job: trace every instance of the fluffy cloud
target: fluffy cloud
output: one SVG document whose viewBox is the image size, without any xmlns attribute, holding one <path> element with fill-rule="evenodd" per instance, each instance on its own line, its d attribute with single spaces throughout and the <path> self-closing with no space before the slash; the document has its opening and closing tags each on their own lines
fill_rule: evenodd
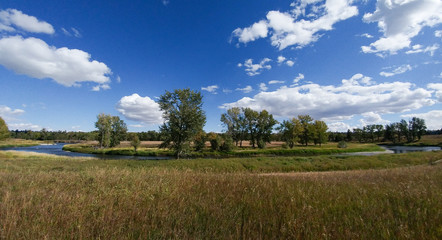
<svg viewBox="0 0 442 240">
<path fill-rule="evenodd" d="M 267 37 L 268 31 L 267 22 L 265 21 L 262 21 L 255 23 L 251 26 L 243 29 L 239 28 L 238 28 L 233 31 L 233 35 L 237 37 L 238 37 L 239 41 L 245 43 L 252 41 L 254 41 L 259 38 L 263 38 Z"/>
<path fill-rule="evenodd" d="M 269 70 L 270 68 L 271 70 L 271 66 L 272 65 L 266 64 L 272 60 L 268 58 L 264 58 L 261 62 L 257 64 L 253 64 L 253 59 L 247 59 L 244 63 L 244 64 L 239 63 L 238 66 L 239 67 L 245 67 L 245 72 L 246 70 L 247 75 L 252 76 L 258 75 L 265 69 Z"/>
<path fill-rule="evenodd" d="M 256 110 L 261 110 L 265 109 L 277 116 L 289 118 L 301 114 L 309 114 L 316 119 L 340 117 L 349 117 L 359 114 L 373 113 L 377 114 L 394 113 L 403 112 L 432 105 L 436 102 L 431 98 L 432 92 L 422 88 L 414 88 L 414 84 L 407 82 L 396 82 L 375 84 L 370 78 L 357 73 L 352 78 L 342 80 L 342 84 L 338 86 L 329 85 L 325 86 L 311 83 L 294 87 L 283 87 L 275 91 L 267 92 L 261 92 L 252 97 L 245 97 L 235 102 L 223 104 L 220 108 L 243 107 L 249 107 Z"/>
<path fill-rule="evenodd" d="M 412 67 L 411 66 L 407 64 L 408 65 L 403 65 L 396 68 L 389 72 L 385 72 L 385 71 L 380 72 L 380 75 L 386 77 L 390 77 L 398 74 L 402 74 L 408 71 L 411 71 L 412 69 Z"/>
<path fill-rule="evenodd" d="M 432 27 L 442 22 L 442 2 L 439 0 L 378 0 L 377 3 L 375 12 L 371 13 L 366 13 L 363 18 L 365 22 L 370 23 L 377 22 L 377 24 L 384 36 L 367 46 L 362 46 L 362 51 L 365 53 L 376 53 L 382 56 L 388 53 L 393 54 L 402 49 L 410 47 L 412 37 L 417 36 L 423 27 Z"/>
<path fill-rule="evenodd" d="M 249 85 L 244 88 L 238 88 L 234 90 L 239 91 L 241 91 L 245 93 L 249 93 L 249 92 L 253 91 L 253 88 Z"/>
<path fill-rule="evenodd" d="M 8 126 L 9 129 L 12 130 L 26 130 L 39 131 L 44 127 L 42 127 L 39 125 L 34 124 L 30 123 L 9 123 Z"/>
<path fill-rule="evenodd" d="M 431 83 L 427 85 L 427 88 L 435 90 L 435 93 L 437 98 L 439 102 L 442 102 L 442 83 Z M 442 77 L 442 72 L 441 75 Z"/>
<path fill-rule="evenodd" d="M 116 109 L 128 119 L 131 120 L 137 121 L 148 124 L 159 124 L 163 123 L 162 113 L 158 105 L 155 101 L 148 97 L 142 97 L 135 93 L 129 96 L 123 96 L 117 104 Z"/>
<path fill-rule="evenodd" d="M 442 30 L 438 30 L 434 32 L 435 37 L 437 37 L 441 38 L 442 36 Z"/>
<path fill-rule="evenodd" d="M 35 17 L 27 15 L 18 10 L 14 9 L 8 9 L 0 11 L 0 31 L 4 31 L 13 32 L 17 30 L 13 27 L 17 27 L 25 31 L 35 33 L 40 33 L 53 34 L 55 31 L 51 24 L 44 21 L 40 21 Z"/>
<path fill-rule="evenodd" d="M 328 128 L 329 128 L 328 130 L 332 132 L 345 132 L 350 129 L 350 131 L 353 127 L 345 123 L 341 122 L 334 122 L 330 123 L 327 123 Z"/>
<path fill-rule="evenodd" d="M 428 130 L 435 130 L 442 129 L 442 120 L 441 122 L 442 116 L 442 110 L 434 110 L 426 113 L 416 114 L 411 114 L 401 115 L 401 117 L 406 118 L 418 117 L 419 118 L 424 119 Z"/>
<path fill-rule="evenodd" d="M 260 90 L 263 91 L 267 91 L 268 89 L 268 88 L 265 83 L 260 83 L 259 86 Z"/>
<path fill-rule="evenodd" d="M 439 49 L 439 45 L 437 44 L 432 45 L 425 48 L 423 48 L 423 46 L 419 44 L 417 44 L 413 46 L 411 50 L 407 51 L 406 50 L 406 54 L 424 53 L 429 53 L 431 57 L 432 56 L 433 56 L 435 51 L 438 49 Z"/>
<path fill-rule="evenodd" d="M 267 83 L 269 84 L 283 84 L 284 82 L 285 81 L 276 80 L 272 80 Z"/>
<path fill-rule="evenodd" d="M 283 56 L 278 56 L 277 61 L 278 63 L 282 63 L 287 59 Z"/>
<path fill-rule="evenodd" d="M 16 109 L 14 110 L 9 107 L 4 105 L 0 105 L 0 117 L 2 117 L 7 122 L 12 120 L 16 117 L 23 114 L 25 111 L 21 109 Z"/>
<path fill-rule="evenodd" d="M 211 92 L 209 93 L 217 94 L 216 90 L 220 87 L 217 85 L 210 85 L 212 86 L 202 87 L 201 90 Z"/>
<path fill-rule="evenodd" d="M 233 31 L 233 35 L 238 38 L 238 42 L 247 43 L 270 35 L 271 44 L 281 50 L 287 47 L 295 45 L 302 47 L 316 41 L 320 36 L 317 32 L 332 30 L 332 26 L 336 23 L 354 16 L 358 14 L 358 10 L 355 6 L 351 6 L 352 0 L 326 0 L 325 2 L 316 0 L 305 0 L 290 4 L 295 9 L 291 12 L 269 11 L 266 16 L 266 20 L 262 20 L 249 27 L 243 29 L 239 28 Z M 305 16 L 306 9 L 309 9 L 311 13 Z M 300 17 L 304 17 L 303 19 L 297 19 Z"/>
<path fill-rule="evenodd" d="M 295 80 L 294 78 L 293 83 L 297 83 L 301 80 L 305 78 L 305 76 L 301 73 L 300 72 L 296 78 L 295 76 Z"/>
<path fill-rule="evenodd" d="M 286 65 L 289 65 L 287 66 L 292 67 L 294 65 L 294 61 L 290 60 L 288 60 L 287 62 L 286 60 Z"/>
<path fill-rule="evenodd" d="M 360 120 L 361 124 L 361 126 L 364 126 L 374 124 L 380 124 L 384 125 L 390 123 L 390 121 L 382 119 L 382 118 L 379 114 L 372 112 L 368 112 L 361 115 L 364 117 Z"/>
<path fill-rule="evenodd" d="M 47 44 L 42 40 L 35 38 L 27 38 L 25 39 L 20 36 L 12 36 L 0 39 L 0 64 L 14 71 L 19 74 L 24 74 L 39 79 L 50 78 L 61 85 L 68 86 L 78 86 L 82 82 L 93 82 L 98 84 L 102 90 L 110 87 L 107 85 L 110 81 L 108 75 L 112 74 L 110 69 L 104 63 L 89 59 L 91 58 L 89 53 L 77 49 L 59 48 L 54 47 Z"/>
</svg>

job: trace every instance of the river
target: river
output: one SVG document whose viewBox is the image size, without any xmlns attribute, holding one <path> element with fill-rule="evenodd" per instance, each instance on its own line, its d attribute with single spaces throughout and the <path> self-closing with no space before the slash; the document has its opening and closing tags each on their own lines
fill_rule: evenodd
<svg viewBox="0 0 442 240">
<path fill-rule="evenodd" d="M 131 156 L 115 155 L 93 154 L 81 153 L 65 151 L 61 148 L 67 143 L 57 143 L 55 144 L 47 144 L 28 147 L 21 147 L 1 148 L 0 150 L 12 150 L 17 151 L 34 152 L 39 153 L 52 154 L 60 156 L 77 157 L 91 157 L 105 159 L 121 159 L 144 160 L 159 160 L 172 159 L 169 157 L 162 157 L 140 156 Z"/>
<path fill-rule="evenodd" d="M 122 159 L 145 160 L 159 160 L 172 159 L 169 157 L 161 157 L 139 156 L 108 155 L 94 154 L 79 153 L 75 152 L 63 151 L 62 148 L 67 143 L 55 143 L 57 144 L 42 145 L 27 147 L 20 147 L 4 148 L 0 150 L 10 150 L 41 153 L 52 154 L 61 156 L 78 157 L 92 157 L 104 159 Z M 387 151 L 375 152 L 366 152 L 346 153 L 343 155 L 360 155 L 367 156 L 379 154 L 394 154 L 412 152 L 437 151 L 442 149 L 439 147 L 431 147 L 401 146 L 397 146 L 379 145 Z"/>
</svg>

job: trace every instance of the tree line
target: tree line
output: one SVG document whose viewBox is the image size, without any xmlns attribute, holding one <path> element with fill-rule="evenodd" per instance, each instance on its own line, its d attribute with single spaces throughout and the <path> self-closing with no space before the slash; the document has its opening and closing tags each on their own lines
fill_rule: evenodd
<svg viewBox="0 0 442 240">
<path fill-rule="evenodd" d="M 403 119 L 401 121 L 392 123 L 386 125 L 374 124 L 367 125 L 360 128 L 354 128 L 353 131 L 349 130 L 345 133 L 340 133 L 336 132 L 332 133 L 329 133 L 329 141 L 339 142 L 340 141 L 355 141 L 363 143 L 364 142 L 371 142 L 390 141 L 394 143 L 407 142 L 411 142 L 420 140 L 423 135 L 427 133 L 427 128 L 424 119 L 413 117 L 411 120 L 407 121 Z M 439 131 L 431 131 L 437 133 L 441 131 Z"/>
</svg>

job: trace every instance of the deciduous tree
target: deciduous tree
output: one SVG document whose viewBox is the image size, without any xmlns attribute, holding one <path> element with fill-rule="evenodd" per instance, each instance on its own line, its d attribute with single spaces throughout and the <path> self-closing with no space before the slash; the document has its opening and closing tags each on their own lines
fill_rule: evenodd
<svg viewBox="0 0 442 240">
<path fill-rule="evenodd" d="M 163 117 L 165 120 L 164 124 L 160 127 L 160 130 L 165 139 L 161 145 L 161 147 L 170 147 L 174 150 L 176 158 L 179 158 L 190 150 L 190 145 L 196 134 L 202 130 L 206 121 L 205 113 L 202 109 L 202 96 L 200 92 L 189 90 L 191 89 L 178 89 L 173 92 L 168 92 L 168 91 L 159 98 L 158 103 L 163 113 Z"/>
<path fill-rule="evenodd" d="M 4 140 L 10 137 L 10 133 L 8 128 L 4 120 L 0 116 L 0 140 Z"/>
</svg>

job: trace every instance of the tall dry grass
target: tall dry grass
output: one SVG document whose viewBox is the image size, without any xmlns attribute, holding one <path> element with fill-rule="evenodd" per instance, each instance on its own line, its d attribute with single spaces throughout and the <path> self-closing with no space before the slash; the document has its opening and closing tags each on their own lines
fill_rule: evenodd
<svg viewBox="0 0 442 240">
<path fill-rule="evenodd" d="M 442 235 L 442 165 L 438 164 L 380 170 L 365 170 L 311 173 L 299 173 L 277 174 L 203 172 L 196 170 L 169 168 L 158 166 L 147 167 L 128 165 L 128 161 L 115 161 L 109 162 L 90 159 L 74 159 L 10 153 L 0 156 L 0 239 L 7 239 L 171 239 L 370 239 L 440 239 Z"/>
</svg>

